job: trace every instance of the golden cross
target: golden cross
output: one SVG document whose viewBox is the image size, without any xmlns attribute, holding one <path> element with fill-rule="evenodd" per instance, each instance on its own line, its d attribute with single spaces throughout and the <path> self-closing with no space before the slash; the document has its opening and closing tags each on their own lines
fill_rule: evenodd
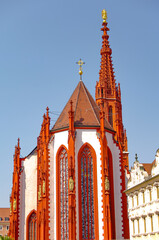
<svg viewBox="0 0 159 240">
<path fill-rule="evenodd" d="M 83 72 L 82 69 L 82 65 L 86 63 L 84 62 L 80 59 L 78 62 L 75 63 L 78 64 L 80 66 L 79 71 L 80 79 L 82 82 L 82 76 Z"/>
</svg>

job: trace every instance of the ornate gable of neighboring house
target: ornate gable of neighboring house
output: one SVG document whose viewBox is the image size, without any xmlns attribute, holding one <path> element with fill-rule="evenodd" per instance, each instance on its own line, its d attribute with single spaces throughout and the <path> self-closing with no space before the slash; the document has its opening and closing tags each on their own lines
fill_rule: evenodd
<svg viewBox="0 0 159 240">
<path fill-rule="evenodd" d="M 130 188 L 134 186 L 135 185 L 139 184 L 139 183 L 144 181 L 149 175 L 144 166 L 144 164 L 140 163 L 139 162 L 136 154 L 136 159 L 132 168 L 131 167 L 131 172 L 130 177 L 128 181 L 128 188 Z"/>
<path fill-rule="evenodd" d="M 158 174 L 159 174 L 159 148 L 156 152 L 155 160 L 153 161 L 152 166 L 151 175 L 154 176 Z"/>
</svg>

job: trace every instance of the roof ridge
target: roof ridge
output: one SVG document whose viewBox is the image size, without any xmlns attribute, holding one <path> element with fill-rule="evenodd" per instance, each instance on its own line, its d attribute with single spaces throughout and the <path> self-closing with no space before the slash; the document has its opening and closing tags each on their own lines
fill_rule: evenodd
<svg viewBox="0 0 159 240">
<path fill-rule="evenodd" d="M 74 117 L 76 113 L 78 100 L 81 86 L 81 82 L 83 81 L 80 81 L 79 84 L 80 86 L 79 87 L 77 99 L 75 108 L 74 113 Z"/>
<path fill-rule="evenodd" d="M 88 99 L 94 114 L 96 119 L 97 119 L 97 121 L 100 125 L 100 121 L 98 119 L 94 109 L 91 102 L 89 97 L 88 96 L 88 92 L 86 91 L 87 89 L 84 83 L 82 81 L 84 89 L 84 90 L 86 93 L 86 95 Z"/>
</svg>

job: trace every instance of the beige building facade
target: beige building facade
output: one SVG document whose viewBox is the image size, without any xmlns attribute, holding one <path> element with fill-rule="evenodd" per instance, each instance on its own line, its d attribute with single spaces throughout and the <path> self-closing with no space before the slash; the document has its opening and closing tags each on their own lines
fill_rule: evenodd
<svg viewBox="0 0 159 240">
<path fill-rule="evenodd" d="M 8 208 L 0 208 L 0 236 L 7 236 L 9 229 L 9 221 L 10 209 Z"/>
<path fill-rule="evenodd" d="M 129 228 L 130 226 L 130 239 L 155 239 L 155 240 L 159 239 L 159 148 L 156 153 L 155 160 L 151 163 L 139 163 L 137 155 L 133 166 L 130 171 L 129 178 L 126 191 L 128 202 Z"/>
</svg>

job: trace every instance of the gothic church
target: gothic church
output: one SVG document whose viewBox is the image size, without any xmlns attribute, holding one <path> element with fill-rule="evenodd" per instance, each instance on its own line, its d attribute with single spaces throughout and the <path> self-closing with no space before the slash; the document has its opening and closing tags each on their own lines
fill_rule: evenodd
<svg viewBox="0 0 159 240">
<path fill-rule="evenodd" d="M 50 123 L 49 111 L 48 107 L 43 117 L 42 125 L 36 148 L 25 158 L 20 158 L 20 140 L 15 148 L 13 178 L 12 190 L 10 198 L 10 226 L 9 235 L 16 240 L 98 240 L 125 239 L 129 238 L 129 229 L 127 211 L 127 202 L 125 192 L 125 173 L 128 168 L 128 155 L 126 131 L 123 126 L 120 84 L 116 84 L 114 75 L 111 55 L 112 51 L 109 45 L 109 41 L 106 11 L 102 10 L 103 23 L 101 29 L 103 33 L 102 38 L 101 59 L 101 63 L 99 75 L 99 80 L 95 85 L 95 101 L 81 79 L 77 86 L 56 122 L 52 128 L 50 128 Z M 79 74 L 82 75 L 81 65 Z"/>
</svg>

